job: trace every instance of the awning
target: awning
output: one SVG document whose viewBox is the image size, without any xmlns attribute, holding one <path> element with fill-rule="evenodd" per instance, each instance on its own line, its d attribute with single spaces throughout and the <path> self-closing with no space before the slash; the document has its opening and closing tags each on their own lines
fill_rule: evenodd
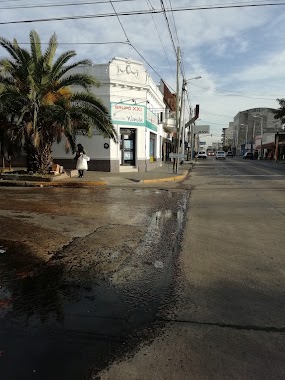
<svg viewBox="0 0 285 380">
<path fill-rule="evenodd" d="M 270 142 L 272 143 L 262 144 L 262 149 L 275 149 L 275 143 L 274 143 Z M 258 149 L 256 150 L 260 149 L 260 144 L 258 145 L 257 146 L 256 144 L 255 149 Z"/>
</svg>

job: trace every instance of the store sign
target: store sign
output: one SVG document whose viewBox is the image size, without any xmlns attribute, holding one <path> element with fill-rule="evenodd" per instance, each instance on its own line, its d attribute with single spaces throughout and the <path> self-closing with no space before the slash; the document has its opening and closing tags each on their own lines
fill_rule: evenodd
<svg viewBox="0 0 285 380">
<path fill-rule="evenodd" d="M 148 128 L 154 131 L 157 131 L 158 120 L 158 116 L 148 109 L 147 110 L 147 128 Z"/>
<path fill-rule="evenodd" d="M 125 124 L 140 125 L 144 125 L 145 123 L 145 107 L 143 106 L 134 105 L 119 103 L 112 103 L 111 106 L 111 114 L 112 122 L 116 124 Z"/>
<path fill-rule="evenodd" d="M 209 134 L 210 132 L 210 126 L 208 125 L 195 125 L 194 128 L 194 134 Z"/>
</svg>

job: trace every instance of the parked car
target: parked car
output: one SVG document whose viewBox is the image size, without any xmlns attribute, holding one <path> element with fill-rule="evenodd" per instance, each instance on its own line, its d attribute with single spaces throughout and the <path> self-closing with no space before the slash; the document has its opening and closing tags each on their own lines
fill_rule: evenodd
<svg viewBox="0 0 285 380">
<path fill-rule="evenodd" d="M 227 154 L 227 156 L 232 157 L 233 157 L 233 152 L 232 151 L 228 151 Z"/>
<path fill-rule="evenodd" d="M 254 153 L 252 152 L 247 152 L 243 155 L 243 159 L 254 159 L 255 157 L 254 158 Z"/>
<path fill-rule="evenodd" d="M 216 159 L 226 159 L 226 155 L 225 151 L 217 151 L 216 154 Z"/>
<path fill-rule="evenodd" d="M 196 156 L 197 159 L 202 158 L 202 159 L 206 159 L 207 157 L 206 151 L 199 151 Z"/>
</svg>

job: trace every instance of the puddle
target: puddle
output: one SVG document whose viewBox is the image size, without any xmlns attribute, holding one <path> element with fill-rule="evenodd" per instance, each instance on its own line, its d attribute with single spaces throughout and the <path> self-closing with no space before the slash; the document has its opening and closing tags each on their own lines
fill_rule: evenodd
<svg viewBox="0 0 285 380">
<path fill-rule="evenodd" d="M 0 315 L 1 319 L 0 340 L 0 351 L 5 353 L 1 358 L 2 372 L 5 378 L 24 380 L 36 375 L 42 380 L 51 379 L 89 379 L 110 363 L 113 359 L 121 356 L 133 349 L 150 334 L 153 327 L 157 325 L 157 317 L 165 300 L 171 301 L 173 286 L 173 273 L 184 223 L 184 218 L 188 197 L 187 193 L 178 195 L 176 201 L 152 214 L 147 232 L 138 249 L 126 261 L 122 270 L 132 271 L 135 275 L 124 282 L 103 281 L 95 275 L 72 279 L 67 279 L 64 266 L 58 261 L 47 263 L 31 255 L 28 247 L 22 244 L 5 241 L 0 241 L 0 250 L 6 251 L 0 254 Z M 119 254 L 115 249 L 111 256 L 115 260 Z"/>
</svg>

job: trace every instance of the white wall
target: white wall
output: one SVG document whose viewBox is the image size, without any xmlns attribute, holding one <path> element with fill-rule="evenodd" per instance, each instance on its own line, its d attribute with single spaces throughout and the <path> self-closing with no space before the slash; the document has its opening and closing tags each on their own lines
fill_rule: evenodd
<svg viewBox="0 0 285 380">
<path fill-rule="evenodd" d="M 117 57 L 112 59 L 109 63 L 91 66 L 83 66 L 76 68 L 75 72 L 79 72 L 91 74 L 95 76 L 102 85 L 98 88 L 94 86 L 91 91 L 101 99 L 109 111 L 111 103 L 118 102 L 135 104 L 145 106 L 157 114 L 164 112 L 165 108 L 163 100 L 163 96 L 158 87 L 147 72 L 142 63 L 137 61 Z M 77 142 L 83 145 L 91 159 L 96 159 L 103 160 L 110 159 L 120 161 L 120 146 L 112 141 L 104 138 L 100 135 L 96 134 L 90 138 L 83 136 L 77 136 Z M 127 125 L 114 125 L 119 136 L 120 128 L 132 128 L 136 129 L 136 158 L 139 160 L 149 159 L 150 133 L 151 132 L 157 135 L 156 146 L 156 158 L 161 158 L 161 136 L 166 137 L 167 135 L 163 130 L 162 126 L 158 126 L 157 133 L 148 129 L 144 126 Z M 64 143 L 63 143 L 53 145 L 53 157 L 64 159 L 74 157 L 71 153 L 65 154 Z M 104 143 L 109 143 L 109 149 L 104 149 Z"/>
</svg>

